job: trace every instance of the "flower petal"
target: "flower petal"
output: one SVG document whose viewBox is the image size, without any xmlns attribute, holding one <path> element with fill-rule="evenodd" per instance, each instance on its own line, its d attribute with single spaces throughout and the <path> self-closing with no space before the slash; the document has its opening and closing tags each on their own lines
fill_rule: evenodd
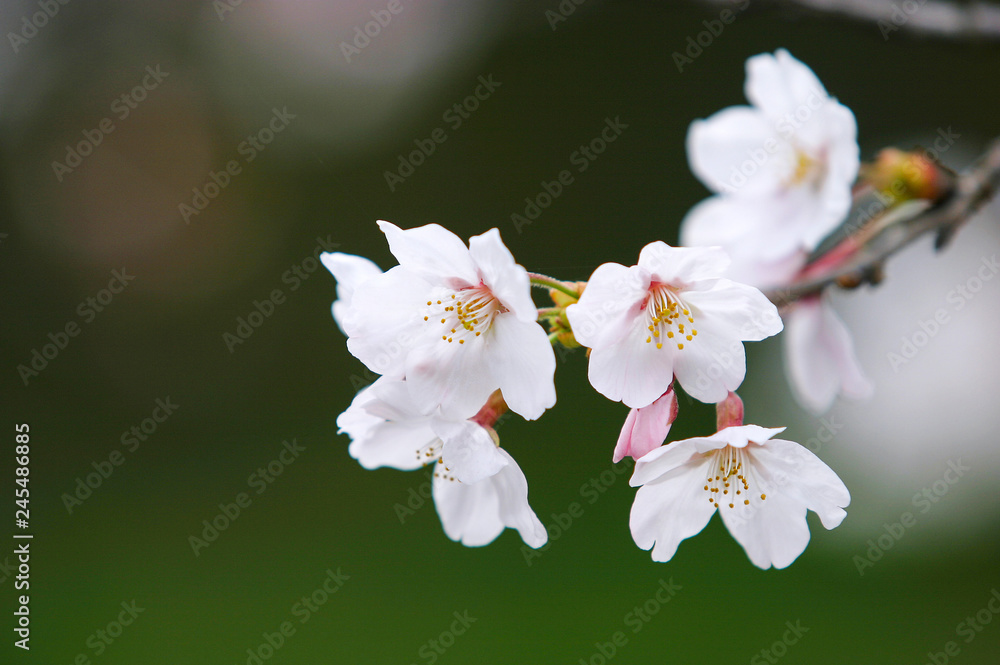
<svg viewBox="0 0 1000 665">
<path fill-rule="evenodd" d="M 575 338 L 581 345 L 591 348 L 599 348 L 617 343 L 627 335 L 647 298 L 650 281 L 649 271 L 636 267 L 629 268 L 616 263 L 605 263 L 595 270 L 578 302 L 570 305 L 566 311 Z"/>
<path fill-rule="evenodd" d="M 469 241 L 470 253 L 477 266 L 479 275 L 483 282 L 500 302 L 521 321 L 532 322 L 537 321 L 537 309 L 531 297 L 530 288 L 530 280 L 525 269 L 516 263 L 514 257 L 502 241 L 498 229 L 494 228 L 481 235 L 472 237 Z"/>
<path fill-rule="evenodd" d="M 404 230 L 389 222 L 379 220 L 378 225 L 386 237 L 390 250 L 402 266 L 434 284 L 443 284 L 452 288 L 478 285 L 479 279 L 475 264 L 466 246 L 458 236 L 437 224 L 430 224 L 412 229 Z"/>
<path fill-rule="evenodd" d="M 852 398 L 866 398 L 872 394 L 872 385 L 861 370 L 849 331 L 833 309 L 818 298 L 799 301 L 786 315 L 787 327 L 784 346 L 786 371 L 795 396 L 802 406 L 817 414 L 824 413 L 830 408 L 840 392 Z"/>
<path fill-rule="evenodd" d="M 681 541 L 700 532 L 707 524 L 715 510 L 714 504 L 707 499 L 701 490 L 711 457 L 699 457 L 696 461 L 677 468 L 671 475 L 654 480 L 645 484 L 638 490 L 630 514 L 630 529 L 634 540 L 641 549 L 648 550 L 652 547 L 652 560 L 657 561 L 667 561 L 673 557 Z"/>
<path fill-rule="evenodd" d="M 789 222 L 790 207 L 780 198 L 752 198 L 721 195 L 706 199 L 690 210 L 682 222 L 681 237 L 683 245 L 696 247 L 721 246 L 734 262 L 742 255 L 765 264 L 783 260 L 804 246 L 803 233 Z M 730 266 L 725 276 L 738 280 Z"/>
<path fill-rule="evenodd" d="M 446 534 L 451 540 L 459 542 L 468 547 L 477 547 L 487 545 L 497 538 L 505 527 L 499 516 L 499 499 L 497 493 L 489 479 L 473 484 L 464 484 L 443 474 L 433 477 L 432 493 L 437 511 Z"/>
<path fill-rule="evenodd" d="M 673 442 L 655 449 L 637 461 L 632 476 L 629 482 L 632 487 L 640 486 L 653 481 L 686 472 L 683 467 L 690 464 L 697 464 L 705 452 L 725 447 L 726 442 L 698 437 Z"/>
<path fill-rule="evenodd" d="M 384 273 L 366 280 L 357 286 L 351 300 L 351 315 L 344 318 L 344 326 L 349 337 L 347 343 L 349 351 L 375 373 L 403 377 L 407 353 L 419 339 L 428 335 L 429 329 L 422 327 L 422 307 L 431 288 L 426 281 L 401 266 L 397 266 Z"/>
<path fill-rule="evenodd" d="M 652 281 L 681 287 L 719 278 L 724 274 L 730 262 L 728 255 L 719 247 L 673 247 L 661 241 L 655 241 L 647 245 L 641 250 L 638 265 L 651 273 Z"/>
<path fill-rule="evenodd" d="M 367 407 L 379 401 L 370 386 L 356 395 L 350 407 L 337 417 L 338 433 L 347 433 L 352 439 L 348 453 L 365 468 L 372 469 L 386 466 L 406 470 L 418 469 L 423 463 L 415 453 L 438 437 L 430 430 L 427 419 L 400 422 L 390 422 L 370 412 Z"/>
<path fill-rule="evenodd" d="M 692 122 L 686 139 L 688 159 L 692 172 L 710 189 L 717 193 L 726 192 L 744 195 L 757 195 L 779 191 L 782 187 L 789 153 L 793 152 L 788 143 L 779 135 L 770 119 L 757 109 L 746 106 L 735 106 L 724 109 L 705 119 Z"/>
<path fill-rule="evenodd" d="M 333 253 L 325 252 L 319 257 L 323 264 L 331 273 L 336 281 L 337 300 L 332 303 L 332 314 L 341 332 L 345 331 L 343 320 L 348 315 L 351 301 L 355 288 L 364 281 L 372 277 L 382 274 L 382 270 L 375 263 L 364 257 L 339 252 Z"/>
<path fill-rule="evenodd" d="M 810 538 L 806 517 L 806 508 L 785 494 L 771 490 L 765 501 L 758 501 L 749 506 L 738 505 L 732 509 L 722 505 L 719 511 L 728 530 L 744 549 L 753 564 L 764 570 L 773 566 L 780 569 L 788 566 L 803 552 Z"/>
<path fill-rule="evenodd" d="M 778 488 L 778 493 L 785 493 L 808 509 L 816 512 L 825 528 L 832 529 L 838 526 L 846 515 L 845 509 L 850 503 L 851 497 L 847 488 L 837 474 L 816 455 L 800 444 L 785 440 L 773 439 L 765 445 L 754 448 L 754 458 L 770 470 L 773 476 L 786 480 L 786 484 Z"/>
<path fill-rule="evenodd" d="M 699 335 L 690 341 L 683 342 L 685 347 L 674 354 L 674 372 L 677 381 L 688 395 L 705 403 L 713 404 L 723 400 L 732 391 L 736 391 L 744 379 L 746 371 L 746 359 L 743 345 L 735 335 L 721 323 L 708 317 L 696 318 L 696 324 Z"/>
<path fill-rule="evenodd" d="M 758 341 L 777 334 L 783 329 L 783 323 L 775 305 L 757 288 L 726 279 L 720 279 L 710 289 L 684 292 L 683 296 L 687 303 L 695 310 L 693 327 L 700 329 L 710 321 L 713 328 L 723 330 L 734 339 L 745 341 Z"/>
<path fill-rule="evenodd" d="M 508 462 L 496 475 L 489 479 L 498 494 L 500 519 L 505 526 L 516 529 L 525 543 L 530 547 L 537 548 L 545 544 L 548 538 L 546 530 L 528 503 L 528 488 L 526 479 L 522 471 L 513 458 L 503 449 L 498 449 Z"/>
<path fill-rule="evenodd" d="M 443 442 L 442 461 L 447 469 L 462 483 L 473 484 L 495 474 L 507 463 L 489 433 L 481 426 L 468 420 L 458 421 L 451 421 L 440 418 L 431 418 L 430 427 Z"/>
<path fill-rule="evenodd" d="M 525 322 L 505 313 L 496 316 L 484 343 L 487 364 L 500 389 L 509 409 L 528 420 L 535 420 L 556 403 L 554 376 L 556 364 L 554 352 L 544 329 L 535 322 Z"/>
<path fill-rule="evenodd" d="M 413 349 L 406 357 L 405 374 L 412 400 L 423 413 L 430 413 L 439 406 L 443 415 L 452 419 L 464 419 L 474 416 L 486 402 L 493 391 L 499 387 L 489 368 L 484 350 L 485 336 L 469 338 L 466 344 L 449 343 L 439 338 Z"/>
<path fill-rule="evenodd" d="M 655 343 L 646 343 L 649 333 L 643 320 L 635 317 L 629 334 L 622 341 L 607 347 L 593 348 L 590 355 L 588 370 L 588 377 L 593 387 L 609 399 L 622 402 L 632 408 L 641 408 L 649 405 L 663 394 L 672 383 L 675 369 L 675 360 L 679 355 L 670 345 L 658 350 Z"/>
<path fill-rule="evenodd" d="M 517 464 L 506 452 L 499 449 L 506 463 L 498 473 L 477 483 L 470 484 L 447 480 L 442 477 L 435 477 L 433 484 L 434 500 L 445 531 L 449 538 L 471 547 L 486 545 L 494 540 L 507 527 L 516 529 L 526 544 L 534 548 L 542 546 L 548 540 L 545 528 L 530 507 L 527 500 L 528 489 L 526 479 Z"/>
<path fill-rule="evenodd" d="M 779 120 L 790 114 L 794 117 L 797 111 L 803 108 L 813 110 L 822 106 L 829 99 L 829 95 L 820 81 L 809 67 L 795 58 L 786 49 L 780 49 L 773 55 L 765 53 L 749 58 L 746 63 L 745 96 L 755 107 L 762 110 L 773 120 Z"/>
</svg>

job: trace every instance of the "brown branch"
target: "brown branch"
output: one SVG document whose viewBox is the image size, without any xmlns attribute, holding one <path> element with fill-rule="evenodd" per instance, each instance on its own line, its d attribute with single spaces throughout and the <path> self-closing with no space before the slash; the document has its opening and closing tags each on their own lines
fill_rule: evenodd
<svg viewBox="0 0 1000 665">
<path fill-rule="evenodd" d="M 878 225 L 878 231 L 859 244 L 857 235 L 842 242 L 860 245 L 851 251 L 845 261 L 833 263 L 829 269 L 818 274 L 807 266 L 803 271 L 804 277 L 785 287 L 765 293 L 771 301 L 780 306 L 788 304 L 800 298 L 818 294 L 829 285 L 836 283 L 853 286 L 878 282 L 885 260 L 927 233 L 937 233 L 936 248 L 942 248 L 960 227 L 985 203 L 989 201 L 1000 186 L 1000 138 L 996 138 L 975 164 L 957 177 L 952 194 L 938 205 L 909 216 L 897 217 L 893 223 Z M 834 249 L 818 259 L 817 263 L 838 250 Z"/>
<path fill-rule="evenodd" d="M 964 4 L 940 0 L 914 0 L 913 4 L 905 3 L 901 0 L 752 0 L 752 5 L 792 6 L 820 14 L 834 14 L 861 21 L 878 23 L 883 37 L 887 39 L 896 29 L 926 36 L 956 39 L 1000 39 L 1000 5 L 980 1 Z M 710 4 L 731 6 L 735 0 L 702 0 Z"/>
</svg>

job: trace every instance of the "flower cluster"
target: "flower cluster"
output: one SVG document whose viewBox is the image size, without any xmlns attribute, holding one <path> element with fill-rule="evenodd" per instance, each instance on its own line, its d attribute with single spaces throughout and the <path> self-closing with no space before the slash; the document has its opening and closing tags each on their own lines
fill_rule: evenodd
<svg viewBox="0 0 1000 665">
<path fill-rule="evenodd" d="M 602 264 L 586 282 L 567 282 L 527 271 L 516 262 L 495 228 L 464 241 L 435 224 L 405 230 L 383 220 L 378 223 L 398 264 L 384 272 L 368 259 L 334 252 L 321 258 L 338 282 L 332 312 L 351 353 L 381 378 L 360 392 L 336 423 L 352 440 L 348 453 L 366 468 L 390 467 L 408 471 L 433 464 L 433 499 L 447 537 L 471 547 L 490 543 L 506 528 L 514 528 L 530 548 L 546 544 L 546 531 L 529 504 L 526 475 L 501 444 L 494 426 L 508 410 L 532 421 L 556 404 L 554 345 L 587 347 L 589 381 L 597 392 L 630 408 L 611 456 L 616 463 L 628 456 L 637 461 L 631 484 L 638 488 L 630 519 L 632 538 L 658 562 L 672 558 L 682 540 L 701 531 L 716 511 L 757 567 L 786 567 L 800 555 L 810 538 L 805 514 L 812 509 L 829 529 L 842 521 L 851 496 L 836 474 L 803 446 L 773 437 L 784 431 L 743 424 L 743 403 L 735 393 L 747 373 L 744 344 L 779 334 L 784 328 L 778 309 L 758 288 L 783 283 L 806 268 L 806 257 L 846 215 L 859 162 L 852 112 L 831 99 L 810 70 L 783 51 L 750 59 L 746 94 L 753 106 L 729 108 L 691 127 L 688 144 L 693 171 L 717 194 L 694 208 L 684 222 L 682 248 L 655 241 L 641 249 L 636 265 Z M 815 298 L 785 309 L 790 372 L 811 406 L 825 406 L 839 390 L 860 394 L 867 384 L 857 367 L 848 333 L 834 313 Z M 678 390 L 717 409 L 719 430 L 710 436 L 665 442 L 678 415 Z M 531 287 L 547 289 L 552 306 L 537 307 Z"/>
</svg>

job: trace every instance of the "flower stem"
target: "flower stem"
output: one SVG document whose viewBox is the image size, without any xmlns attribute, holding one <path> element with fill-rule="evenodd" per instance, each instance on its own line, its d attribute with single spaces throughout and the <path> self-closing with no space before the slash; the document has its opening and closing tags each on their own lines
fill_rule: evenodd
<svg viewBox="0 0 1000 665">
<path fill-rule="evenodd" d="M 569 284 L 548 276 L 537 273 L 532 273 L 528 273 L 530 279 L 531 285 L 540 288 L 555 289 L 575 299 L 579 299 L 579 293 Z"/>
<path fill-rule="evenodd" d="M 548 307 L 546 308 L 538 308 L 538 318 L 545 318 L 558 317 L 565 309 L 558 307 Z"/>
</svg>

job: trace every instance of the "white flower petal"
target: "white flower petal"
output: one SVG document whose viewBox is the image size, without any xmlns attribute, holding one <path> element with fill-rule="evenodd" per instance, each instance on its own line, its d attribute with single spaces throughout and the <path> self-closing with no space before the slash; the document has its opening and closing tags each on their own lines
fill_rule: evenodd
<svg viewBox="0 0 1000 665">
<path fill-rule="evenodd" d="M 810 538 L 806 517 L 806 508 L 779 491 L 768 495 L 766 500 L 755 503 L 748 507 L 741 504 L 735 509 L 721 504 L 719 511 L 728 530 L 744 549 L 752 563 L 762 569 L 787 567 L 803 552 Z M 748 518 L 743 516 L 748 514 L 753 514 Z"/>
<path fill-rule="evenodd" d="M 712 327 L 733 339 L 744 341 L 758 341 L 777 334 L 783 329 L 783 323 L 775 305 L 768 300 L 758 288 L 720 278 L 710 289 L 684 292 L 684 297 L 694 313 L 692 315 L 695 320 L 691 327 L 699 330 L 710 321 Z"/>
<path fill-rule="evenodd" d="M 384 421 L 377 425 L 363 438 L 354 439 L 348 449 L 350 456 L 355 459 L 366 469 L 388 467 L 404 470 L 413 470 L 425 465 L 428 461 L 418 456 L 417 452 L 438 438 L 427 423 L 399 422 Z"/>
<path fill-rule="evenodd" d="M 850 333 L 831 307 L 818 298 L 799 301 L 786 315 L 787 327 L 784 346 L 786 370 L 795 396 L 802 405 L 817 414 L 828 411 L 839 392 L 853 398 L 866 398 L 872 394 L 872 384 L 864 375 L 856 356 Z"/>
<path fill-rule="evenodd" d="M 677 468 L 672 475 L 646 483 L 638 490 L 630 513 L 630 529 L 634 540 L 641 549 L 648 550 L 652 548 L 653 561 L 667 561 L 673 557 L 681 541 L 700 532 L 707 524 L 716 509 L 701 490 L 711 458 L 703 457 L 701 459 Z"/>
<path fill-rule="evenodd" d="M 726 428 L 707 438 L 713 441 L 723 442 L 731 447 L 744 448 L 752 442 L 759 444 L 769 441 L 772 437 L 784 431 L 786 427 L 772 428 L 765 428 L 754 425 L 741 425 Z"/>
<path fill-rule="evenodd" d="M 697 318 L 695 325 L 699 333 L 693 340 L 684 342 L 684 349 L 676 352 L 673 369 L 677 381 L 688 395 L 705 403 L 717 403 L 739 387 L 745 377 L 746 369 L 746 359 L 743 345 L 730 329 L 729 325 L 707 317 Z"/>
<path fill-rule="evenodd" d="M 513 458 L 503 449 L 498 450 L 507 459 L 507 463 L 496 475 L 489 479 L 498 494 L 500 518 L 504 525 L 517 530 L 525 544 L 533 548 L 539 548 L 547 542 L 547 533 L 545 528 L 529 505 L 527 481 L 522 471 Z"/>
<path fill-rule="evenodd" d="M 407 352 L 423 337 L 430 331 L 423 324 L 421 308 L 431 287 L 425 280 L 398 265 L 383 274 L 371 277 L 357 286 L 351 300 L 352 315 L 344 318 L 344 324 L 349 337 L 347 343 L 349 351 L 375 373 L 403 377 Z"/>
<path fill-rule="evenodd" d="M 487 364 L 498 385 L 510 410 L 529 420 L 536 419 L 556 403 L 554 376 L 556 364 L 554 352 L 544 329 L 535 322 L 525 322 L 516 318 L 511 314 L 504 313 L 496 316 L 484 343 Z"/>
<path fill-rule="evenodd" d="M 439 338 L 412 349 L 406 357 L 405 374 L 412 401 L 426 414 L 439 407 L 444 415 L 453 419 L 465 419 L 475 415 L 498 386 L 495 378 L 489 368 L 484 350 L 484 337 L 470 337 L 466 344 L 449 343 Z"/>
<path fill-rule="evenodd" d="M 629 482 L 632 487 L 640 486 L 658 479 L 672 477 L 678 473 L 686 473 L 686 466 L 690 464 L 698 464 L 703 457 L 703 453 L 724 447 L 727 443 L 707 438 L 692 438 L 673 442 L 655 449 L 637 461 L 631 478 Z"/>
<path fill-rule="evenodd" d="M 595 389 L 609 399 L 622 402 L 632 408 L 641 408 L 649 405 L 663 394 L 672 382 L 675 369 L 675 359 L 679 356 L 672 347 L 656 348 L 656 344 L 644 342 L 649 335 L 644 319 L 635 318 L 630 333 L 621 341 L 608 347 L 592 348 L 588 368 L 588 378 Z"/>
<path fill-rule="evenodd" d="M 773 476 L 778 476 L 786 482 L 774 490 L 779 494 L 785 494 L 817 514 L 826 529 L 833 529 L 841 523 L 846 515 L 845 509 L 850 503 L 850 493 L 838 475 L 817 456 L 800 444 L 785 440 L 773 439 L 765 445 L 754 448 L 754 457 L 759 464 L 767 467 Z"/>
<path fill-rule="evenodd" d="M 468 547 L 479 547 L 489 544 L 498 537 L 505 527 L 499 516 L 499 499 L 493 485 L 489 479 L 473 484 L 465 484 L 444 475 L 434 476 L 432 484 L 432 493 L 437 511 L 446 534 L 451 540 L 459 542 Z"/>
<path fill-rule="evenodd" d="M 479 275 L 484 283 L 501 303 L 520 320 L 526 322 L 533 322 L 537 320 L 537 309 L 531 297 L 530 288 L 530 280 L 525 269 L 516 263 L 513 256 L 502 240 L 498 230 L 495 228 L 483 234 L 469 239 L 470 253 L 477 266 Z"/>
<path fill-rule="evenodd" d="M 774 55 L 763 54 L 749 58 L 746 63 L 745 95 L 754 106 L 762 110 L 771 118 L 775 120 L 783 118 L 788 114 L 794 116 L 799 109 L 813 110 L 820 108 L 829 98 L 825 88 L 810 68 L 783 49 L 779 49 Z"/>
<path fill-rule="evenodd" d="M 447 470 L 455 476 L 458 481 L 468 484 L 473 484 L 495 474 L 507 463 L 489 433 L 481 426 L 468 420 L 460 421 L 451 421 L 440 418 L 431 418 L 430 427 L 443 442 L 442 461 Z"/>
<path fill-rule="evenodd" d="M 661 241 L 655 241 L 647 245 L 641 250 L 638 265 L 651 273 L 653 281 L 682 287 L 706 281 L 714 280 L 722 276 L 730 263 L 728 255 L 719 247 L 673 247 Z"/>
<path fill-rule="evenodd" d="M 325 252 L 320 255 L 321 262 L 329 270 L 336 280 L 337 300 L 332 303 L 332 314 L 339 328 L 346 334 L 343 319 L 349 315 L 351 301 L 355 288 L 364 281 L 372 277 L 382 274 L 382 270 L 375 263 L 364 257 L 339 252 L 333 253 Z"/>
<path fill-rule="evenodd" d="M 757 109 L 745 106 L 735 106 L 721 110 L 705 120 L 696 120 L 691 124 L 687 137 L 687 153 L 692 172 L 710 189 L 717 193 L 738 191 L 742 194 L 757 194 L 775 192 L 781 188 L 789 146 L 778 133 L 769 118 Z"/>
<path fill-rule="evenodd" d="M 803 234 L 788 221 L 789 212 L 794 212 L 795 207 L 788 204 L 788 197 L 741 197 L 721 195 L 709 198 L 701 202 L 689 211 L 682 223 L 681 238 L 684 245 L 695 247 L 721 246 L 735 262 L 739 254 L 764 263 L 783 260 L 804 246 Z M 731 264 L 725 275 L 736 280 Z"/>
<path fill-rule="evenodd" d="M 338 433 L 347 433 L 353 439 L 348 449 L 349 454 L 368 470 L 386 466 L 409 471 L 418 468 L 424 463 L 417 455 L 417 451 L 438 438 L 430 429 L 426 419 L 390 422 L 372 412 L 382 405 L 372 386 L 363 390 L 356 395 L 350 407 L 337 417 Z"/>
<path fill-rule="evenodd" d="M 468 484 L 436 477 L 433 483 L 434 500 L 445 531 L 449 538 L 471 547 L 486 545 L 494 540 L 507 527 L 516 529 L 526 544 L 534 548 L 542 546 L 548 540 L 545 528 L 530 507 L 527 500 L 528 488 L 523 473 L 513 459 L 501 448 L 500 453 L 507 463 L 497 474 L 474 484 Z"/>
<path fill-rule="evenodd" d="M 430 224 L 412 229 L 404 230 L 387 221 L 378 221 L 379 227 L 385 234 L 390 250 L 402 266 L 432 283 L 445 285 L 451 288 L 477 285 L 479 280 L 475 264 L 466 246 L 458 236 L 437 224 Z"/>
<path fill-rule="evenodd" d="M 578 302 L 567 307 L 566 313 L 575 337 L 580 344 L 589 348 L 601 347 L 616 343 L 628 334 L 647 297 L 651 277 L 648 271 L 638 267 L 628 268 L 616 263 L 605 263 L 597 268 L 591 276 Z"/>
</svg>

